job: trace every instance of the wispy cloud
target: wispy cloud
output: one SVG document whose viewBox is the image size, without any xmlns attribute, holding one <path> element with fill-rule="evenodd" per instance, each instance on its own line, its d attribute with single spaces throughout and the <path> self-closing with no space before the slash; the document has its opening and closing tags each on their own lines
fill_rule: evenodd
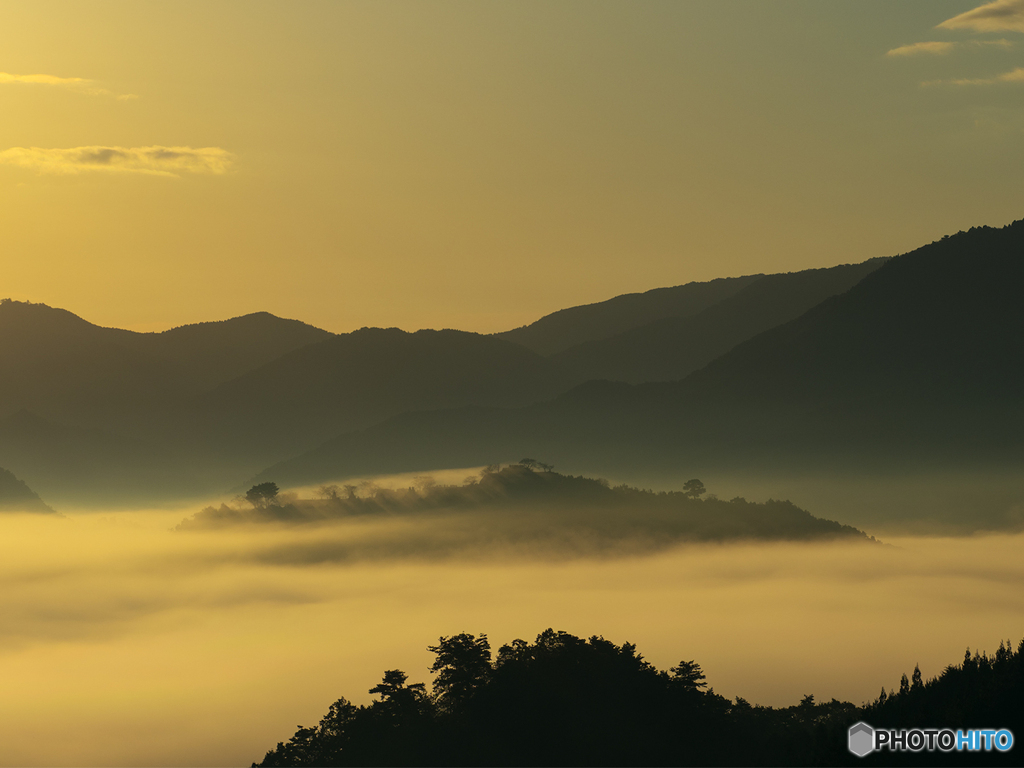
<svg viewBox="0 0 1024 768">
<path fill-rule="evenodd" d="M 895 48 L 888 51 L 886 55 L 891 56 L 912 56 L 922 54 L 947 54 L 956 47 L 956 43 L 950 42 L 929 41 L 927 42 L 920 42 Z"/>
<path fill-rule="evenodd" d="M 997 80 L 1003 82 L 1024 82 L 1024 67 L 1018 67 L 1011 71 L 998 76 Z"/>
<path fill-rule="evenodd" d="M 75 174 L 85 172 L 132 173 L 176 177 L 184 173 L 201 174 L 223 174 L 229 169 L 234 156 L 222 148 L 214 147 L 199 148 L 154 146 L 130 148 L 99 146 L 82 146 L 84 147 L 47 149 L 35 147 L 16 147 L 0 152 L 0 164 L 7 164 L 35 170 L 40 173 Z"/>
<path fill-rule="evenodd" d="M 1024 0 L 996 0 L 942 22 L 938 27 L 946 29 L 967 29 L 977 32 L 992 32 L 1007 31 L 1024 32 Z"/>
<path fill-rule="evenodd" d="M 921 54 L 940 55 L 947 54 L 956 49 L 967 47 L 989 47 L 993 46 L 1005 48 L 1009 48 L 1014 45 L 1012 41 L 1004 39 L 997 40 L 974 40 L 965 42 L 933 41 L 920 42 L 902 46 L 889 50 L 886 55 L 896 57 L 916 56 Z"/>
<path fill-rule="evenodd" d="M 138 98 L 133 94 L 118 94 L 100 86 L 94 80 L 76 77 L 62 77 L 45 74 L 38 74 L 18 75 L 4 72 L 0 72 L 0 85 L 9 84 L 65 88 L 89 95 L 114 97 L 119 100 L 126 100 Z"/>
<path fill-rule="evenodd" d="M 1018 67 L 1013 70 L 1001 74 L 991 78 L 968 78 L 945 80 L 935 80 L 922 82 L 921 85 L 926 87 L 946 85 L 959 86 L 968 86 L 989 85 L 1001 83 L 1024 83 L 1024 67 Z"/>
</svg>

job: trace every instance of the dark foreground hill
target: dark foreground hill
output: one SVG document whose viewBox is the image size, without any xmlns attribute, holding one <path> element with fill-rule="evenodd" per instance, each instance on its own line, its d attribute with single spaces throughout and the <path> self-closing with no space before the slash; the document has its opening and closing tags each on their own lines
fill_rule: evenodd
<svg viewBox="0 0 1024 768">
<path fill-rule="evenodd" d="M 467 409 L 405 415 L 368 430 L 341 436 L 302 457 L 277 465 L 260 476 L 288 484 L 305 484 L 354 475 L 476 465 L 517 455 L 539 455 L 559 465 L 608 474 L 623 470 L 667 471 L 683 466 L 698 474 L 713 471 L 845 471 L 869 469 L 896 471 L 1013 466 L 1024 454 L 1024 307 L 1018 292 L 1024 281 L 1024 220 L 1001 229 L 979 228 L 949 237 L 887 262 L 845 293 L 826 300 L 797 319 L 751 338 L 680 382 L 632 385 L 591 382 L 548 403 L 517 410 Z"/>
<path fill-rule="evenodd" d="M 0 468 L 0 513 L 7 512 L 20 512 L 53 513 L 52 509 L 42 501 L 39 496 L 24 483 L 7 470 Z"/>
<path fill-rule="evenodd" d="M 532 643 L 519 639 L 501 647 L 493 658 L 487 635 L 460 634 L 441 638 L 427 649 L 437 655 L 430 671 L 436 674 L 431 691 L 401 670 L 388 670 L 370 693 L 380 697 L 367 706 L 338 699 L 316 726 L 300 727 L 287 743 L 279 743 L 264 756 L 261 766 L 433 765 L 605 766 L 698 765 L 1016 765 L 1021 747 L 1011 742 L 1024 732 L 1024 640 L 1016 651 L 1002 643 L 994 657 L 967 653 L 961 666 L 950 665 L 940 676 L 925 682 L 916 668 L 911 681 L 904 674 L 899 689 L 863 706 L 841 701 L 817 702 L 811 693 L 798 704 L 782 708 L 753 705 L 738 696 L 733 702 L 709 690 L 699 663 L 685 659 L 668 671 L 655 669 L 629 642 L 618 645 L 598 636 L 585 639 L 548 628 Z M 991 743 L 988 749 L 895 751 L 884 748 L 859 758 L 848 751 L 848 730 L 859 721 L 878 729 L 931 730 L 967 731 L 985 728 L 1009 731 L 1001 740 L 1006 752 Z"/>
</svg>

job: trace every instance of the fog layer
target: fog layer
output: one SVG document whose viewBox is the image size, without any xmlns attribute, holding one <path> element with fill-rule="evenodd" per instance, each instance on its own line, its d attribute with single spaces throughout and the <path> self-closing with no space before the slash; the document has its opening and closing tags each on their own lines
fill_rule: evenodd
<svg viewBox="0 0 1024 768">
<path fill-rule="evenodd" d="M 896 540 L 892 547 L 834 543 L 686 544 L 644 556 L 620 553 L 539 559 L 521 548 L 494 548 L 484 557 L 306 561 L 266 556 L 290 547 L 304 551 L 324 540 L 324 526 L 188 532 L 170 530 L 185 513 L 142 512 L 57 518 L 22 516 L 0 518 L 0 674 L 6 694 L 0 700 L 0 741 L 5 765 L 185 765 L 248 764 L 301 723 L 314 722 L 339 695 L 363 703 L 385 669 L 402 668 L 416 681 L 429 679 L 427 645 L 456 632 L 487 632 L 496 644 L 534 635 L 549 626 L 583 636 L 599 633 L 616 642 L 631 641 L 659 668 L 695 658 L 717 692 L 763 704 L 790 705 L 807 693 L 862 702 L 919 664 L 926 678 L 962 658 L 964 645 L 994 650 L 1001 639 L 1020 637 L 1024 602 L 1023 535 Z M 368 520 L 330 529 L 333 542 L 367 537 L 411 542 L 427 532 L 411 521 Z"/>
</svg>

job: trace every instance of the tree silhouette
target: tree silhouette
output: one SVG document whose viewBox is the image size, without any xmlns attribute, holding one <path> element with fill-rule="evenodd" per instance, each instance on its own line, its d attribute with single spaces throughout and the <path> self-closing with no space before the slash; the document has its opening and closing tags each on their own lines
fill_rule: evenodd
<svg viewBox="0 0 1024 768">
<path fill-rule="evenodd" d="M 340 497 L 340 490 L 339 485 L 331 484 L 320 485 L 316 490 L 316 494 L 319 498 L 327 500 L 338 500 Z"/>
<path fill-rule="evenodd" d="M 692 661 L 682 661 L 675 667 L 671 668 L 671 674 L 673 682 L 679 687 L 684 690 L 697 690 L 707 686 L 705 677 L 699 664 L 691 660 Z"/>
<path fill-rule="evenodd" d="M 432 685 L 434 694 L 442 708 L 449 710 L 458 709 L 481 687 L 488 681 L 491 671 L 491 650 L 486 634 L 482 634 L 477 638 L 470 634 L 463 633 L 449 637 L 440 637 L 438 644 L 427 648 L 438 656 L 430 668 L 431 672 L 438 673 Z"/>
<path fill-rule="evenodd" d="M 266 482 L 252 486 L 247 493 L 245 498 L 257 509 L 265 509 L 272 506 L 278 494 L 279 489 L 275 482 Z"/>
<path fill-rule="evenodd" d="M 703 483 L 698 479 L 695 478 L 687 481 L 683 486 L 683 493 L 690 498 L 697 499 L 707 491 Z"/>
<path fill-rule="evenodd" d="M 518 463 L 519 465 L 527 468 L 533 471 L 551 472 L 554 468 L 554 465 L 549 464 L 530 458 L 523 458 Z"/>
<path fill-rule="evenodd" d="M 461 634 L 440 638 L 436 647 L 434 696 L 428 696 L 422 683 L 408 684 L 405 672 L 390 669 L 370 692 L 381 697 L 368 706 L 356 706 L 340 698 L 316 727 L 299 727 L 292 738 L 266 753 L 263 766 L 468 765 L 852 765 L 854 760 L 847 750 L 847 729 L 860 720 L 885 728 L 918 728 L 984 722 L 1024 733 L 1024 640 L 1016 651 L 1004 643 L 994 657 L 968 651 L 961 666 L 949 665 L 938 678 L 924 682 L 917 667 L 911 683 L 904 674 L 899 695 L 887 694 L 884 687 L 876 701 L 860 706 L 834 699 L 820 703 L 807 694 L 795 705 L 779 708 L 752 705 L 740 696 L 733 703 L 707 689 L 699 663 L 685 660 L 668 672 L 658 671 L 628 643 L 617 645 L 598 636 L 586 639 L 548 628 L 532 643 L 519 639 L 501 647 L 493 664 L 486 635 Z M 886 765 L 989 764 L 940 753 L 886 752 L 881 755 Z"/>
<path fill-rule="evenodd" d="M 382 682 L 367 691 L 372 694 L 379 694 L 381 698 L 381 703 L 391 706 L 404 706 L 425 696 L 425 684 L 417 683 L 406 685 L 407 674 L 400 670 L 389 670 L 384 673 Z"/>
</svg>

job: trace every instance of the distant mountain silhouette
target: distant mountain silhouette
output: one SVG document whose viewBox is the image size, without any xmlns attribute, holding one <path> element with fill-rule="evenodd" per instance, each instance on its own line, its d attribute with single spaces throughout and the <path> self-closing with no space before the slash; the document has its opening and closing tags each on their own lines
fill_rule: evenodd
<svg viewBox="0 0 1024 768">
<path fill-rule="evenodd" d="M 692 282 L 684 285 L 654 289 L 646 292 L 620 295 L 602 302 L 563 309 L 545 316 L 531 324 L 495 335 L 547 356 L 587 342 L 611 337 L 660 319 L 690 317 L 730 297 L 764 276 L 751 275 L 737 278 L 722 278 L 706 282 Z"/>
<path fill-rule="evenodd" d="M 3 300 L 0 304 L 0 418 L 26 409 L 52 419 L 69 420 L 82 424 L 101 424 L 121 413 L 133 413 L 156 402 L 173 390 L 178 378 L 173 366 L 167 362 L 139 350 L 131 332 L 95 326 L 67 311 L 42 305 Z"/>
<path fill-rule="evenodd" d="M 307 449 L 342 431 L 366 427 L 407 410 L 473 405 L 519 406 L 550 398 L 576 381 L 564 379 L 552 362 L 516 344 L 495 337 L 452 330 L 407 332 L 395 329 L 368 328 L 337 336 L 265 314 L 182 328 L 160 334 L 139 334 L 97 327 L 61 310 L 10 302 L 3 305 L 14 319 L 5 327 L 13 354 L 0 364 L 11 370 L 9 415 L 0 414 L 0 458 L 55 499 L 93 502 L 106 498 L 154 499 L 218 492 L 261 466 Z M 200 385 L 249 366 L 246 371 L 203 392 Z M 312 338 L 316 340 L 267 359 L 282 347 Z"/>
<path fill-rule="evenodd" d="M 294 321 L 260 313 L 221 322 L 185 326 L 160 333 L 140 333 L 96 326 L 69 312 L 39 304 L 1 300 L 0 305 L 0 418 L 26 409 L 47 418 L 74 424 L 106 427 L 138 418 L 139 413 L 237 376 L 294 349 L 331 336 L 328 332 Z"/>
<path fill-rule="evenodd" d="M 518 331 L 492 337 L 452 330 L 411 332 L 369 328 L 340 336 L 264 313 L 148 334 L 98 327 L 64 310 L 6 300 L 0 303 L 0 461 L 57 504 L 75 494 L 104 502 L 185 498 L 226 488 L 272 464 L 260 477 L 293 485 L 373 473 L 471 466 L 541 453 L 562 467 L 616 476 L 639 469 L 652 472 L 730 470 L 871 466 L 1009 465 L 1021 451 L 1022 306 L 1015 294 L 1021 282 L 1022 226 L 1022 221 L 1003 229 L 976 228 L 890 260 L 788 274 L 734 278 L 632 295 L 558 313 Z M 547 358 L 522 344 L 557 351 Z M 597 375 L 635 384 L 588 381 Z"/>
<path fill-rule="evenodd" d="M 0 513 L 11 512 L 29 512 L 54 513 L 52 509 L 41 500 L 39 496 L 24 483 L 7 470 L 0 467 Z"/>
<path fill-rule="evenodd" d="M 516 335 L 500 334 L 498 338 L 449 330 L 408 333 L 395 329 L 366 328 L 299 349 L 216 389 L 203 397 L 197 424 L 217 425 L 225 450 L 257 451 L 256 456 L 282 455 L 312 446 L 345 430 L 364 428 L 406 411 L 471 406 L 509 407 L 544 400 L 599 374 L 636 382 L 656 378 L 680 378 L 750 336 L 794 317 L 825 298 L 847 289 L 882 263 L 881 259 L 869 263 L 780 275 L 730 279 L 620 297 L 601 304 L 568 310 L 556 320 L 544 319 L 535 328 L 569 322 L 581 333 L 596 334 L 664 312 L 694 312 L 710 303 L 710 307 L 693 315 L 661 319 L 606 340 L 592 341 L 546 358 L 504 341 Z"/>
<path fill-rule="evenodd" d="M 552 361 L 581 381 L 591 379 L 608 379 L 635 383 L 678 380 L 703 367 L 738 344 L 762 332 L 792 320 L 829 297 L 845 292 L 884 263 L 886 259 L 878 258 L 859 264 L 761 276 L 733 294 L 695 314 L 662 318 L 616 335 L 579 344 L 552 355 Z"/>
<path fill-rule="evenodd" d="M 135 334 L 131 337 L 141 350 L 180 367 L 192 388 L 204 390 L 244 374 L 297 349 L 332 338 L 333 334 L 297 320 L 280 318 L 266 312 L 257 312 L 227 320 L 192 324 L 178 327 L 157 334 Z"/>
<path fill-rule="evenodd" d="M 227 449 L 266 456 L 268 451 L 278 456 L 314 445 L 342 431 L 367 427 L 404 411 L 477 405 L 490 406 L 520 406 L 551 397 L 577 381 L 564 378 L 550 361 L 514 343 L 490 336 L 453 330 L 423 330 L 411 333 L 395 328 L 365 328 L 351 333 L 341 334 L 294 351 L 218 387 L 199 398 L 195 416 L 197 422 L 213 427 Z"/>
<path fill-rule="evenodd" d="M 550 398 L 589 379 L 605 377 L 635 382 L 681 378 L 749 337 L 795 317 L 826 298 L 847 290 L 885 261 L 879 258 L 868 263 L 786 274 L 727 279 L 623 296 L 593 306 L 570 308 L 519 331 L 489 337 L 452 330 L 408 333 L 395 329 L 368 328 L 334 337 L 291 353 L 220 387 L 203 398 L 199 422 L 218 425 L 231 450 L 272 449 L 280 456 L 312 446 L 343 431 L 367 427 L 406 411 L 474 406 L 497 407 L 523 406 Z M 577 345 L 547 358 L 523 349 L 519 340 L 560 338 L 564 343 L 572 334 L 594 336 L 671 312 L 676 313 L 617 335 Z M 268 432 L 276 436 L 272 444 L 263 439 Z"/>
<path fill-rule="evenodd" d="M 466 409 L 403 415 L 364 432 L 343 435 L 306 454 L 262 473 L 284 484 L 316 482 L 345 475 L 469 466 L 495 460 L 512 461 L 515 454 L 542 454 L 559 465 L 612 473 L 619 468 L 707 467 L 769 470 L 773 467 L 844 468 L 856 465 L 879 468 L 949 465 L 1008 465 L 1018 460 L 1024 447 L 1024 305 L 1017 294 L 1024 282 L 1024 220 L 1001 229 L 975 228 L 890 260 L 845 293 L 828 299 L 790 322 L 752 337 L 680 382 L 632 385 L 590 382 L 544 404 L 516 410 Z"/>
<path fill-rule="evenodd" d="M 64 501 L 112 499 L 128 494 L 160 497 L 170 492 L 187 493 L 222 488 L 231 472 L 247 471 L 230 456 L 218 457 L 217 463 L 196 449 L 199 436 L 182 417 L 182 406 L 204 389 L 245 372 L 294 349 L 333 335 L 299 322 L 260 313 L 221 322 L 185 326 L 160 333 L 140 333 L 96 326 L 69 312 L 39 304 L 0 300 L 0 461 L 52 498 Z"/>
<path fill-rule="evenodd" d="M 450 330 L 407 333 L 398 329 L 367 328 L 337 336 L 296 321 L 259 313 L 224 321 L 183 326 L 161 333 L 140 333 L 96 326 L 63 309 L 7 300 L 0 302 L 0 459 L 55 499 L 124 501 L 200 495 L 228 485 L 260 467 L 310 449 L 341 433 L 370 426 L 408 411 L 466 407 L 519 407 L 547 400 L 599 373 L 631 381 L 683 373 L 753 333 L 789 317 L 803 306 L 845 288 L 869 267 L 855 266 L 786 275 L 731 278 L 624 296 L 550 316 L 520 332 L 490 336 Z M 558 344 L 615 333 L 631 328 L 630 332 L 547 358 L 505 337 L 560 339 Z"/>
<path fill-rule="evenodd" d="M 829 299 L 795 320 L 741 344 L 680 384 L 639 397 L 652 403 L 667 396 L 677 402 L 699 403 L 706 434 L 728 414 L 741 413 L 775 431 L 775 442 L 805 456 L 826 445 L 832 452 L 871 451 L 884 461 L 902 454 L 945 454 L 961 460 L 1006 461 L 1024 445 L 1020 428 L 1024 412 L 1024 303 L 1019 300 L 1019 287 L 1024 284 L 1024 219 L 1002 229 L 977 228 L 948 237 L 888 262 L 845 294 Z"/>
<path fill-rule="evenodd" d="M 251 466 L 231 456 L 213 456 L 201 450 L 189 450 L 191 444 L 169 442 L 165 433 L 150 435 L 125 435 L 101 428 L 72 426 L 44 419 L 36 414 L 24 410 L 0 420 L 0 464 L 10 467 L 60 508 L 156 503 L 169 499 L 186 500 L 222 491 L 227 478 L 246 475 Z"/>
</svg>

